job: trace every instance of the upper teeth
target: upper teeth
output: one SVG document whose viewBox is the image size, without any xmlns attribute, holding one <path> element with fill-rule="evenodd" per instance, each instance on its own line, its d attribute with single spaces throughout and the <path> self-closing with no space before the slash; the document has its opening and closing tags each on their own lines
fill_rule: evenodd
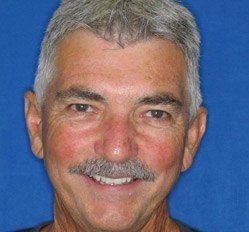
<svg viewBox="0 0 249 232">
<path fill-rule="evenodd" d="M 90 177 L 94 178 L 93 179 L 101 183 L 101 184 L 114 185 L 120 185 L 131 182 L 133 179 L 129 177 L 121 178 L 116 178 L 116 179 L 105 177 L 98 175 L 94 175 Z"/>
</svg>

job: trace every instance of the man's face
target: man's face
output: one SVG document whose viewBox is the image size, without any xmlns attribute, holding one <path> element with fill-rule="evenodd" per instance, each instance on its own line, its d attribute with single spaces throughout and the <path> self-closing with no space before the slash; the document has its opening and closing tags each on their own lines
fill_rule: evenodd
<svg viewBox="0 0 249 232">
<path fill-rule="evenodd" d="M 42 112 L 42 139 L 43 147 L 38 156 L 44 158 L 47 171 L 54 187 L 58 201 L 63 204 L 63 208 L 80 224 L 90 228 L 115 229 L 131 231 L 143 225 L 155 213 L 157 208 L 161 206 L 176 180 L 185 163 L 191 163 L 192 154 L 188 148 L 188 112 L 186 88 L 186 68 L 182 52 L 177 46 L 168 41 L 157 39 L 145 42 L 141 42 L 122 48 L 82 31 L 72 33 L 60 42 L 58 47 L 55 65 L 55 76 L 46 93 L 46 99 Z M 96 177 L 71 173 L 70 168 L 78 166 L 88 160 L 95 160 L 99 158 L 117 164 L 121 164 L 127 161 L 140 162 L 145 170 L 154 175 L 151 179 L 134 179 L 128 174 L 114 173 L 106 179 L 102 177 L 101 181 Z"/>
</svg>

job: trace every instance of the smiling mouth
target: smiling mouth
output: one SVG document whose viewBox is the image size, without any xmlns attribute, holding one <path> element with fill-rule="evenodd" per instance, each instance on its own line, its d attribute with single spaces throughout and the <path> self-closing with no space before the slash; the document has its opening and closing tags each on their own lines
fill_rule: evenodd
<svg viewBox="0 0 249 232">
<path fill-rule="evenodd" d="M 88 176 L 96 182 L 102 185 L 118 186 L 122 185 L 129 184 L 135 181 L 136 180 L 130 177 L 115 178 L 111 178 L 98 175 L 90 175 L 92 176 Z"/>
</svg>

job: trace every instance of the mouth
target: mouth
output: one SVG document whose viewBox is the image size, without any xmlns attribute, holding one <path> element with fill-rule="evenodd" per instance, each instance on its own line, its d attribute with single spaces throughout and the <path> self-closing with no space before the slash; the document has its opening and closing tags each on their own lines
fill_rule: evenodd
<svg viewBox="0 0 249 232">
<path fill-rule="evenodd" d="M 92 178 L 91 179 L 98 183 L 102 185 L 119 186 L 129 184 L 135 181 L 136 180 L 130 177 L 114 178 L 106 177 L 98 175 L 93 175 L 88 177 Z"/>
</svg>

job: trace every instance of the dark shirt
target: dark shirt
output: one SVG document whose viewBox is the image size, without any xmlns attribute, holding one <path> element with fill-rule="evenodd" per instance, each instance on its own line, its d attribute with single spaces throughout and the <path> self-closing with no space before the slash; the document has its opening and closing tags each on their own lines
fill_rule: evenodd
<svg viewBox="0 0 249 232">
<path fill-rule="evenodd" d="M 198 232 L 198 230 L 194 229 L 193 229 L 178 221 L 176 221 L 176 222 L 180 229 L 180 232 Z M 50 223 L 46 223 L 39 226 L 39 227 L 27 229 L 16 231 L 17 232 L 38 232 L 43 228 L 49 224 Z"/>
<path fill-rule="evenodd" d="M 179 226 L 180 232 L 201 232 L 197 230 L 189 227 L 186 225 L 178 221 L 176 221 L 177 225 Z"/>
<path fill-rule="evenodd" d="M 47 222 L 45 223 L 44 223 L 37 227 L 27 229 L 15 231 L 18 232 L 40 232 L 40 230 L 52 222 Z"/>
</svg>

